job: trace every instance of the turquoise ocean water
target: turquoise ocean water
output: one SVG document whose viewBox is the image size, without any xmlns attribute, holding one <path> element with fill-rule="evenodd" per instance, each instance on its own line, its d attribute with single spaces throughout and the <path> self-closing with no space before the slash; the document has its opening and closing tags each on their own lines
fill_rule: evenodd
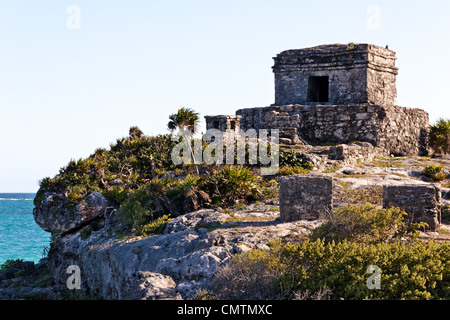
<svg viewBox="0 0 450 320">
<path fill-rule="evenodd" d="M 22 259 L 25 261 L 34 261 L 36 264 L 43 256 L 44 248 L 49 247 L 50 233 L 44 231 L 35 223 L 32 212 L 34 207 L 33 202 L 35 195 L 34 193 L 0 193 L 0 265 L 9 259 Z"/>
</svg>

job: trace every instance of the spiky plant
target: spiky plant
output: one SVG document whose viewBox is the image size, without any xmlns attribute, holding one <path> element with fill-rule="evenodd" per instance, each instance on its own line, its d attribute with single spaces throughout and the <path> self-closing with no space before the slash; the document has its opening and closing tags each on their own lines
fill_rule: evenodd
<svg viewBox="0 0 450 320">
<path fill-rule="evenodd" d="M 450 120 L 448 119 L 439 118 L 434 125 L 431 126 L 429 132 L 429 139 L 430 147 L 437 153 L 450 153 Z"/>
</svg>

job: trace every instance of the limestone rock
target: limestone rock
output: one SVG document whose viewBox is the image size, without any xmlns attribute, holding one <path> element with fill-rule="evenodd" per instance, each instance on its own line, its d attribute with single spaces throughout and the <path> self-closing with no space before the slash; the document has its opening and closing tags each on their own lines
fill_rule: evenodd
<svg viewBox="0 0 450 320">
<path fill-rule="evenodd" d="M 34 208 L 33 215 L 36 222 L 42 229 L 53 234 L 59 235 L 68 232 L 81 226 L 98 217 L 103 214 L 108 206 L 107 200 L 99 193 L 94 191 L 83 199 L 79 204 L 74 207 L 71 205 L 63 195 L 55 193 L 46 193 L 44 199 L 38 207 Z"/>
<path fill-rule="evenodd" d="M 288 237 L 297 237 L 309 231 L 320 222 L 297 221 L 289 223 L 281 223 L 278 212 L 273 211 L 278 207 L 277 198 L 257 204 L 252 204 L 236 211 L 234 217 L 236 221 L 228 222 L 230 216 L 220 210 L 202 209 L 173 219 L 167 226 L 164 234 L 144 238 L 140 237 L 125 239 L 114 238 L 111 231 L 115 224 L 110 220 L 103 229 L 95 230 L 86 238 L 81 237 L 81 231 L 61 236 L 51 244 L 48 264 L 56 283 L 64 290 L 68 276 L 66 270 L 69 265 L 78 265 L 81 271 L 81 288 L 84 294 L 107 300 L 134 299 L 185 299 L 193 297 L 198 290 L 205 289 L 219 268 L 229 262 L 233 255 L 255 248 L 269 250 L 266 244 L 270 240 Z M 248 219 L 255 222 L 247 222 Z"/>
</svg>

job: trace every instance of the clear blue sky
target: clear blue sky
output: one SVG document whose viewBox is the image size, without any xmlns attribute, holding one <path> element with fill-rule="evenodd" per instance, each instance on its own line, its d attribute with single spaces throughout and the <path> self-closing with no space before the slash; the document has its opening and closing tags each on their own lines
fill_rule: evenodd
<svg viewBox="0 0 450 320">
<path fill-rule="evenodd" d="M 190 107 L 204 115 L 213 114 L 233 114 L 237 108 L 267 106 L 275 101 L 271 58 L 281 51 L 332 43 L 369 43 L 388 47 L 397 52 L 399 72 L 397 79 L 398 105 L 421 108 L 429 112 L 431 123 L 439 117 L 450 117 L 448 100 L 450 65 L 448 61 L 450 50 L 450 2 L 433 0 L 357 1 L 263 1 L 230 0 L 226 1 L 78 0 L 0 0 L 0 192 L 36 192 L 38 180 L 46 176 L 53 176 L 72 158 L 88 157 L 98 146 L 106 148 L 117 138 L 127 135 L 130 126 L 137 125 L 148 135 L 166 133 L 167 117 L 181 106 Z"/>
</svg>

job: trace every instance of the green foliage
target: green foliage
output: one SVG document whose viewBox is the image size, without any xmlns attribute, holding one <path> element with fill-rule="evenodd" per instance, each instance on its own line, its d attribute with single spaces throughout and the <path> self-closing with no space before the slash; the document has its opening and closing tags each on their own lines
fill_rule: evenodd
<svg viewBox="0 0 450 320">
<path fill-rule="evenodd" d="M 138 140 L 139 139 L 143 136 L 143 132 L 136 126 L 131 126 L 129 130 L 129 135 L 130 139 L 134 140 Z"/>
<path fill-rule="evenodd" d="M 52 275 L 50 271 L 46 268 L 44 272 L 41 277 L 34 281 L 31 285 L 32 288 L 44 288 L 49 286 L 54 280 Z"/>
<path fill-rule="evenodd" d="M 403 224 L 403 216 L 407 214 L 398 208 L 381 209 L 374 205 L 368 204 L 363 205 L 349 205 L 344 207 L 338 208 L 327 217 L 327 221 L 312 232 L 311 237 L 312 240 L 323 239 L 327 242 L 338 242 L 346 240 L 351 241 L 355 241 L 363 243 L 381 243 L 394 237 L 399 226 Z"/>
<path fill-rule="evenodd" d="M 199 123 L 199 114 L 190 108 L 186 108 L 182 107 L 176 113 L 169 116 L 170 120 L 168 124 L 168 129 L 171 131 L 178 129 L 181 131 L 185 130 L 195 134 Z"/>
<path fill-rule="evenodd" d="M 161 215 L 161 210 L 156 208 L 154 197 L 152 193 L 149 189 L 144 187 L 130 192 L 130 196 L 123 203 L 117 212 L 117 216 L 119 217 L 120 221 L 132 227 L 132 230 L 138 235 L 142 234 L 140 232 L 143 226 L 154 221 L 156 219 Z"/>
<path fill-rule="evenodd" d="M 170 215 L 164 215 L 147 224 L 139 227 L 137 229 L 136 234 L 141 235 L 147 236 L 151 234 L 162 234 L 163 231 L 167 223 L 171 221 Z"/>
<path fill-rule="evenodd" d="M 284 151 L 280 152 L 279 157 L 279 163 L 280 167 L 301 167 L 307 170 L 312 170 L 314 167 L 312 163 L 303 156 L 299 155 L 295 152 L 291 150 L 287 151 Z"/>
<path fill-rule="evenodd" d="M 422 173 L 426 176 L 430 178 L 434 181 L 441 181 L 445 179 L 445 175 L 443 172 L 443 165 L 439 165 L 431 164 L 425 167 Z"/>
<path fill-rule="evenodd" d="M 110 144 L 110 150 L 102 149 L 96 149 L 92 155 L 85 159 L 71 160 L 65 167 L 61 168 L 58 175 L 53 178 L 45 178 L 40 181 L 40 187 L 34 200 L 35 207 L 43 201 L 45 192 L 52 192 L 64 194 L 71 203 L 78 204 L 85 196 L 94 191 L 102 192 L 107 198 L 117 205 L 123 202 L 126 198 L 130 189 L 136 189 L 146 184 L 156 176 L 156 172 L 171 170 L 176 168 L 171 159 L 171 151 L 175 144 L 170 135 L 160 135 L 153 137 L 144 136 L 138 127 L 131 127 L 130 132 L 130 137 L 117 139 L 116 143 Z"/>
<path fill-rule="evenodd" d="M 305 168 L 301 166 L 286 166 L 284 167 L 280 167 L 278 170 L 277 175 L 282 176 L 298 174 L 303 175 L 308 174 L 310 170 Z"/>
<path fill-rule="evenodd" d="M 258 176 L 254 174 L 247 168 L 240 166 L 226 166 L 215 171 L 210 176 L 204 177 L 199 182 L 200 188 L 208 193 L 212 198 L 214 203 L 218 205 L 226 205 L 224 206 L 234 205 L 238 199 L 242 199 L 253 200 L 263 198 L 263 192 L 262 188 L 264 184 L 263 180 Z"/>
<path fill-rule="evenodd" d="M 16 264 L 23 262 L 23 259 L 8 259 L 0 266 L 0 270 L 5 270 L 11 267 Z"/>
<path fill-rule="evenodd" d="M 83 228 L 80 232 L 80 237 L 84 240 L 86 239 L 91 235 L 92 231 L 90 228 L 86 227 L 87 228 Z"/>
<path fill-rule="evenodd" d="M 432 149 L 437 153 L 450 153 L 450 119 L 439 118 L 435 124 L 431 125 L 429 132 L 429 143 Z"/>
<path fill-rule="evenodd" d="M 281 297 L 292 298 L 299 292 L 319 292 L 324 288 L 330 288 L 330 299 L 353 299 L 357 300 L 368 299 L 450 299 L 450 243 L 439 244 L 432 242 L 425 243 L 419 242 L 406 244 L 399 242 L 383 243 L 370 245 L 354 242 L 327 243 L 321 240 L 313 241 L 304 241 L 300 243 L 275 246 L 269 251 L 254 249 L 234 257 L 230 263 L 233 268 L 225 275 L 219 271 L 215 289 L 220 298 L 239 298 L 239 292 L 250 291 L 253 297 L 258 296 L 268 299 Z M 370 265 L 379 266 L 381 273 L 381 290 L 376 290 L 367 288 L 367 282 L 371 274 L 366 271 Z"/>
<path fill-rule="evenodd" d="M 357 188 L 351 188 L 349 183 L 339 181 L 339 183 L 343 188 L 343 192 L 338 193 L 334 198 L 337 202 L 343 202 L 349 204 L 367 203 L 375 205 L 381 206 L 383 201 L 382 196 L 382 190 L 383 190 L 382 186 L 363 187 Z"/>
<path fill-rule="evenodd" d="M 126 188 L 122 186 L 114 186 L 103 192 L 103 194 L 108 201 L 115 204 L 120 204 L 127 199 L 128 195 L 128 192 Z"/>
</svg>

